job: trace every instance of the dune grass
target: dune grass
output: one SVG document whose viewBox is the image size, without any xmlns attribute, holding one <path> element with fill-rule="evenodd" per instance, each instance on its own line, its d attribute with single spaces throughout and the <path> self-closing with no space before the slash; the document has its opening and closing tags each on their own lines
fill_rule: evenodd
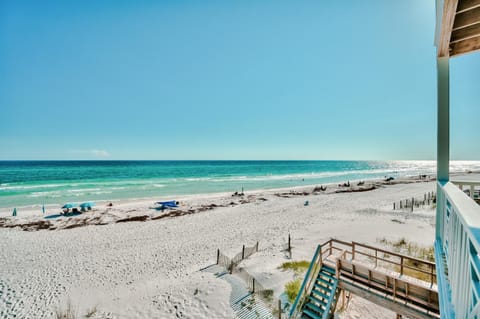
<svg viewBox="0 0 480 319">
<path fill-rule="evenodd" d="M 77 313 L 69 299 L 66 306 L 66 308 L 60 308 L 55 311 L 55 318 L 58 319 L 76 319 L 77 317 Z"/>
<path fill-rule="evenodd" d="M 305 260 L 300 260 L 302 261 L 297 261 L 287 262 L 283 263 L 279 268 L 285 271 L 287 270 L 291 270 L 296 274 L 294 275 L 299 275 L 304 272 L 309 268 L 310 264 L 311 263 Z"/>
<path fill-rule="evenodd" d="M 434 249 L 433 246 L 425 247 L 411 241 L 409 241 L 403 237 L 399 239 L 394 241 L 390 241 L 385 238 L 377 240 L 379 242 L 383 244 L 392 248 L 395 252 L 403 254 L 411 257 L 428 261 L 433 262 L 435 261 Z M 432 279 L 430 274 L 421 272 L 414 269 L 406 268 L 409 267 L 416 268 L 424 271 L 429 273 L 430 268 L 426 265 L 415 260 L 410 259 L 406 258 L 408 259 L 404 259 L 404 266 L 408 266 L 403 268 L 403 274 L 407 276 L 415 278 L 428 282 Z M 395 265 L 393 268 L 394 271 L 399 272 L 401 271 L 401 267 L 399 265 Z M 436 282 L 434 279 L 434 283 Z"/>
<path fill-rule="evenodd" d="M 301 283 L 302 285 L 303 278 L 302 274 L 306 272 L 311 263 L 305 260 L 301 260 L 299 261 L 292 261 L 283 263 L 279 268 L 285 271 L 290 270 L 294 272 L 294 280 L 287 282 L 285 286 L 285 292 L 287 296 L 290 303 L 294 302 L 300 289 Z"/>
<path fill-rule="evenodd" d="M 292 303 L 296 300 L 295 299 L 297 296 L 301 286 L 302 280 L 300 277 L 289 282 L 285 285 L 285 292 L 287 295 L 289 302 Z"/>
</svg>

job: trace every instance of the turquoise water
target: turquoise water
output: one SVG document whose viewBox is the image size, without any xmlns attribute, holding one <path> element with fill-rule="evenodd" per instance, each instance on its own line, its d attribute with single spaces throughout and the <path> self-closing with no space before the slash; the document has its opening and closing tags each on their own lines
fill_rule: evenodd
<svg viewBox="0 0 480 319">
<path fill-rule="evenodd" d="M 220 192 L 231 192 L 244 190 L 265 189 L 328 183 L 362 179 L 381 178 L 388 176 L 435 174 L 435 162 L 431 161 L 0 161 L 0 207 L 11 207 L 50 204 L 61 204 L 67 202 L 78 202 L 90 200 L 111 200 L 129 198 L 161 197 L 175 195 Z M 480 162 L 453 162 L 452 169 L 457 171 L 476 170 L 480 169 Z"/>
</svg>

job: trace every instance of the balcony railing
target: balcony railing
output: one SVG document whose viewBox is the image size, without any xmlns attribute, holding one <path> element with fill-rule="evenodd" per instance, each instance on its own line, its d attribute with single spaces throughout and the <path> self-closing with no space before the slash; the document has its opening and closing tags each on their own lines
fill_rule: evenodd
<svg viewBox="0 0 480 319">
<path fill-rule="evenodd" d="M 467 319 L 480 318 L 480 211 L 480 206 L 476 204 L 474 200 L 468 196 L 458 187 L 451 182 L 445 184 L 439 182 L 437 202 L 438 207 L 437 230 L 437 239 L 435 245 L 438 282 L 441 304 L 441 312 L 442 318 L 463 318 Z M 469 194 L 473 195 L 473 185 Z"/>
</svg>

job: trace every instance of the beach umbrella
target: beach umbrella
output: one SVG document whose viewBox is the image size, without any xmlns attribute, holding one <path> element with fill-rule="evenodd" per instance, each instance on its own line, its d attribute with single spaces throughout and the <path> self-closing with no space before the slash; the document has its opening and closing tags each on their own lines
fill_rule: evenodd
<svg viewBox="0 0 480 319">
<path fill-rule="evenodd" d="M 17 212 L 16 208 L 14 208 L 12 216 L 17 216 Z"/>
</svg>

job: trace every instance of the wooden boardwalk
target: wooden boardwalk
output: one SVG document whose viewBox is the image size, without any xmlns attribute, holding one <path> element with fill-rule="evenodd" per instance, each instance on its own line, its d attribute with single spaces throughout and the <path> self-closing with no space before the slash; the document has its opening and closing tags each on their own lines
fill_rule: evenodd
<svg viewBox="0 0 480 319">
<path fill-rule="evenodd" d="M 346 291 L 379 305 L 406 317 L 422 319 L 433 318 L 440 318 L 439 311 L 439 299 L 436 284 L 436 271 L 434 263 L 363 244 L 355 242 L 348 242 L 332 239 L 320 245 L 314 258 L 316 264 L 327 266 L 335 270 L 335 275 L 338 280 L 338 293 L 343 291 L 343 297 Z M 297 303 L 299 308 L 292 311 L 291 318 L 328 318 L 332 315 L 323 315 L 323 313 L 333 313 L 333 309 L 328 309 L 321 313 L 310 315 L 304 313 L 303 308 L 307 305 L 306 301 L 314 291 L 306 289 L 299 294 Z M 316 278 L 316 274 L 312 273 L 311 278 Z M 307 283 L 304 287 L 310 287 Z"/>
</svg>

